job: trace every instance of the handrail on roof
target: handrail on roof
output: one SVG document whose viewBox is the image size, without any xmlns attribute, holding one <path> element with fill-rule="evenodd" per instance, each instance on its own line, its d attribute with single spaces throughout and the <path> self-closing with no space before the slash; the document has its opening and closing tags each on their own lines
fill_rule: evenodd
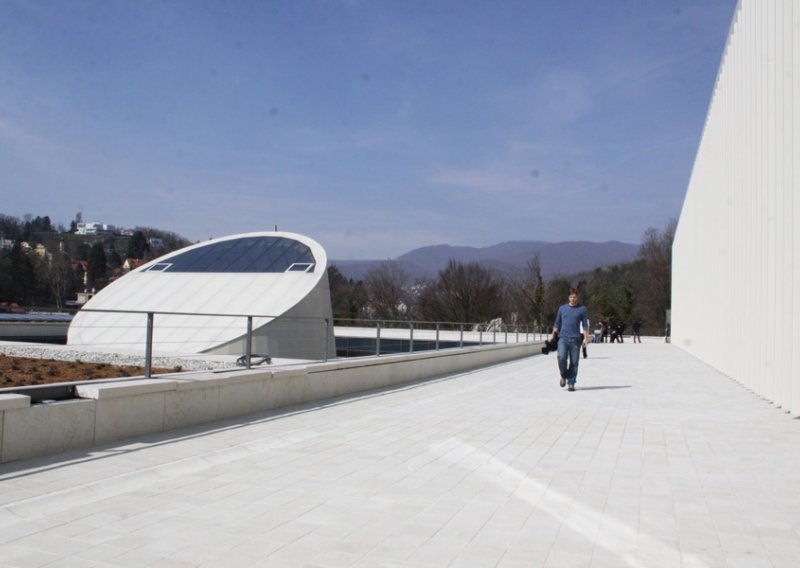
<svg viewBox="0 0 800 568">
<path fill-rule="evenodd" d="M 410 353 L 414 350 L 414 331 L 435 330 L 435 349 L 439 350 L 440 332 L 450 330 L 459 332 L 459 347 L 464 347 L 464 331 L 479 334 L 478 345 L 484 345 L 483 333 L 493 333 L 491 343 L 497 343 L 497 333 L 504 333 L 503 343 L 508 344 L 508 333 L 516 334 L 516 342 L 520 343 L 520 334 L 525 334 L 525 342 L 541 340 L 546 333 L 543 329 L 536 330 L 533 326 L 516 324 L 479 323 L 406 320 L 373 320 L 353 318 L 341 318 L 313 317 L 260 314 L 250 314 L 166 311 L 109 309 L 97 308 L 81 308 L 86 312 L 124 313 L 145 315 L 147 319 L 146 326 L 145 365 L 145 378 L 152 378 L 153 340 L 155 321 L 155 315 L 166 315 L 245 318 L 247 325 L 244 360 L 246 369 L 250 369 L 252 358 L 253 318 L 304 321 L 308 323 L 320 323 L 325 325 L 326 333 L 323 361 L 327 362 L 329 358 L 328 348 L 334 322 L 340 322 L 345 325 L 359 322 L 367 327 L 376 326 L 376 337 L 375 356 L 381 356 L 381 329 L 408 328 L 410 343 Z M 487 330 L 488 325 L 494 326 Z"/>
</svg>

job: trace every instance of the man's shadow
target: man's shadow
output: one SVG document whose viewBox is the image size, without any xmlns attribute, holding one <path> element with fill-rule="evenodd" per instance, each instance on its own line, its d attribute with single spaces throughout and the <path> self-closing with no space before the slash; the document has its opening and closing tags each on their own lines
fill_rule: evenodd
<svg viewBox="0 0 800 568">
<path fill-rule="evenodd" d="M 600 386 L 584 387 L 580 387 L 576 386 L 576 390 L 597 390 L 616 389 L 620 389 L 631 388 L 631 385 L 620 385 L 618 386 Z"/>
</svg>

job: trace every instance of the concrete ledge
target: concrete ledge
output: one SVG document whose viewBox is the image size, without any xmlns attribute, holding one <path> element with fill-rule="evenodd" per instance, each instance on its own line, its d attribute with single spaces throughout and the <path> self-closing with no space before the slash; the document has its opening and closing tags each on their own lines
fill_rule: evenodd
<svg viewBox="0 0 800 568">
<path fill-rule="evenodd" d="M 130 396 L 124 396 L 97 400 L 96 419 L 93 433 L 94 443 L 98 444 L 142 435 L 162 432 L 164 428 L 165 392 L 143 393 Z"/>
<path fill-rule="evenodd" d="M 17 394 L 2 394 L 0 397 L 0 462 L 4 461 L 3 456 L 3 439 L 5 420 L 5 415 L 7 411 L 12 411 L 16 409 L 25 409 L 30 407 L 31 398 L 28 396 Z M 11 448 L 11 455 L 13 455 L 17 448 Z M 8 459 L 18 459 L 16 458 L 12 457 Z"/>
<path fill-rule="evenodd" d="M 89 446 L 94 443 L 95 420 L 95 401 L 75 399 L 67 401 L 39 405 L 3 411 L 2 446 L 2 462 L 62 452 L 73 449 Z"/>
<path fill-rule="evenodd" d="M 111 398 L 124 397 L 130 397 L 143 394 L 148 394 L 170 390 L 174 390 L 177 384 L 173 381 L 157 379 L 140 379 L 122 382 L 94 384 L 83 384 L 76 387 L 76 393 L 79 397 L 98 400 Z"/>
<path fill-rule="evenodd" d="M 0 462 L 57 453 L 77 448 L 171 430 L 294 405 L 461 372 L 540 353 L 541 342 L 493 345 L 337 360 L 326 362 L 257 369 L 173 374 L 154 379 L 141 379 L 78 385 L 75 391 L 81 399 L 31 406 L 29 397 L 15 394 L 0 395 Z"/>
<path fill-rule="evenodd" d="M 2 411 L 19 408 L 26 408 L 30 406 L 30 397 L 25 395 L 15 394 L 2 394 L 0 397 L 0 411 Z"/>
<path fill-rule="evenodd" d="M 163 427 L 165 431 L 212 421 L 218 419 L 219 392 L 222 387 L 217 384 L 212 384 L 204 388 L 199 387 L 197 383 L 192 383 L 189 388 L 180 388 L 188 385 L 178 385 L 179 389 L 165 393 L 163 420 Z"/>
</svg>

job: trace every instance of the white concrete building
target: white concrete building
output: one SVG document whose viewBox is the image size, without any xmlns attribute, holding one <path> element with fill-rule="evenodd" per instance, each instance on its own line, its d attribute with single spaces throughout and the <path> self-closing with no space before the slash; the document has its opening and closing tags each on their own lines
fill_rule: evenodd
<svg viewBox="0 0 800 568">
<path fill-rule="evenodd" d="M 784 409 L 800 415 L 800 271 L 800 44 L 800 3 L 796 0 L 740 0 L 733 20 L 675 238 L 673 250 L 672 342 Z"/>
<path fill-rule="evenodd" d="M 116 230 L 115 226 L 99 222 L 79 222 L 76 227 L 77 229 L 77 234 L 84 235 L 89 235 L 112 234 Z"/>
<path fill-rule="evenodd" d="M 93 296 L 76 315 L 68 331 L 68 345 L 107 349 L 143 351 L 146 345 L 147 313 L 153 313 L 153 353 L 176 353 L 245 354 L 248 316 L 252 316 L 253 343 L 252 353 L 288 358 L 319 359 L 335 355 L 330 296 L 327 274 L 327 257 L 323 248 L 310 238 L 297 234 L 281 232 L 261 232 L 229 236 L 193 245 L 151 261 L 123 276 Z"/>
</svg>

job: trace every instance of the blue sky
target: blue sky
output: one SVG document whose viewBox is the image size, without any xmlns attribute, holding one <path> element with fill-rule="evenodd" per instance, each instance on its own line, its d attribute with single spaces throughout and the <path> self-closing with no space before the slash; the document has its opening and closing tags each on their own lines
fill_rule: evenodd
<svg viewBox="0 0 800 568">
<path fill-rule="evenodd" d="M 574 240 L 639 242 L 643 231 L 679 215 L 736 0 L 615 0 L 433 1 L 301 0 L 245 2 L 0 0 L 0 213 L 44 215 L 67 226 L 80 210 L 84 220 L 171 230 L 193 240 L 275 228 L 310 235 L 338 259 L 387 259 L 430 244 L 486 246 L 509 240 Z"/>
</svg>

